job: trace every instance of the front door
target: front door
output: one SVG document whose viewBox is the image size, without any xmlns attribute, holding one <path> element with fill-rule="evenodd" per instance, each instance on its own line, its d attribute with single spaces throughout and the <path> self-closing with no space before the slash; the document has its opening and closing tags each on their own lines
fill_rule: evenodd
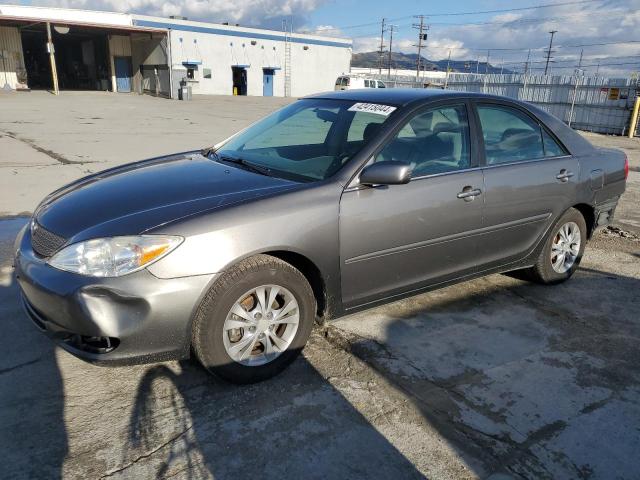
<svg viewBox="0 0 640 480">
<path fill-rule="evenodd" d="M 579 176 L 579 163 L 577 159 L 569 155 L 562 145 L 533 117 L 516 107 L 497 103 L 478 103 L 477 108 L 484 145 L 486 165 L 483 169 L 485 188 L 484 226 L 486 231 L 479 239 L 479 262 L 486 264 L 503 264 L 520 259 L 532 250 L 555 219 L 569 207 L 576 194 L 577 181 Z"/>
<path fill-rule="evenodd" d="M 273 96 L 273 89 L 274 69 L 263 69 L 263 96 Z"/>
<path fill-rule="evenodd" d="M 470 135 L 466 105 L 460 104 L 427 109 L 414 115 L 392 140 L 374 157 L 373 161 L 396 160 L 411 163 L 413 170 L 411 182 L 405 185 L 349 188 L 343 193 L 340 206 L 340 239 L 342 296 L 347 309 L 459 276 L 474 268 L 476 252 L 475 234 L 482 227 L 483 189 L 482 171 L 470 168 L 474 165 L 470 150 Z"/>
<path fill-rule="evenodd" d="M 116 78 L 116 86 L 118 92 L 127 93 L 131 92 L 132 63 L 131 57 L 114 57 L 115 68 Z"/>
</svg>

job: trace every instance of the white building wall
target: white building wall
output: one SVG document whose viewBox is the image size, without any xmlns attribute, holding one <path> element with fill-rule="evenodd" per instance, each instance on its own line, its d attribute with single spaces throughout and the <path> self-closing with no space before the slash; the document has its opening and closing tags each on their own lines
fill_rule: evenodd
<svg viewBox="0 0 640 480">
<path fill-rule="evenodd" d="M 350 48 L 293 43 L 291 54 L 292 59 L 291 84 L 291 96 L 301 96 L 333 90 L 337 77 L 349 72 L 352 50 Z M 308 49 L 304 49 L 305 45 Z"/>
<path fill-rule="evenodd" d="M 185 64 L 197 65 L 194 82 L 190 82 L 193 94 L 208 94 L 233 95 L 232 65 L 246 66 L 247 76 L 247 95 L 263 96 L 263 68 L 275 68 L 273 91 L 274 96 L 285 96 L 285 44 L 283 32 L 160 18 L 134 15 L 133 20 L 134 25 L 170 29 L 171 66 L 174 80 L 174 96 L 181 78 L 186 77 L 187 71 Z M 351 55 L 351 44 L 349 40 L 317 36 L 293 34 L 291 45 L 291 95 L 298 96 L 332 90 L 338 76 L 349 71 Z M 205 78 L 205 70 L 211 70 L 211 78 Z M 211 29 L 220 33 L 210 33 Z"/>
<path fill-rule="evenodd" d="M 198 64 L 195 77 L 196 82 L 190 83 L 194 94 L 208 94 L 231 95 L 233 86 L 232 65 L 247 65 L 247 95 L 261 96 L 263 92 L 263 67 L 282 68 L 274 73 L 274 96 L 284 96 L 284 43 L 271 40 L 254 40 L 256 45 L 251 44 L 252 38 L 225 36 L 194 32 L 172 30 L 170 38 L 171 44 L 172 68 L 174 72 L 174 78 L 186 77 L 186 63 Z M 205 69 L 211 70 L 211 78 L 204 78 Z"/>
</svg>

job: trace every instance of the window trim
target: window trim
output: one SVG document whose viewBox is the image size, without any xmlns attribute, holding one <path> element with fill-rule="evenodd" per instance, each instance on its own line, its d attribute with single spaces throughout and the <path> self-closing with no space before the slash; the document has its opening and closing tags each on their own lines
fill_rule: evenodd
<svg viewBox="0 0 640 480">
<path fill-rule="evenodd" d="M 474 99 L 470 100 L 471 105 L 476 122 L 475 121 L 476 130 L 475 134 L 478 144 L 478 152 L 479 166 L 482 168 L 493 168 L 523 164 L 556 159 L 569 158 L 573 156 L 565 146 L 551 130 L 536 116 L 524 107 L 517 104 L 506 101 L 494 99 Z M 545 130 L 556 143 L 566 152 L 564 155 L 556 156 L 532 158 L 489 165 L 486 160 L 484 138 L 478 110 L 480 105 L 487 105 L 510 108 L 517 110 L 537 124 L 540 129 L 540 133 L 543 150 L 544 152 L 544 140 L 542 136 L 542 131 Z"/>
</svg>

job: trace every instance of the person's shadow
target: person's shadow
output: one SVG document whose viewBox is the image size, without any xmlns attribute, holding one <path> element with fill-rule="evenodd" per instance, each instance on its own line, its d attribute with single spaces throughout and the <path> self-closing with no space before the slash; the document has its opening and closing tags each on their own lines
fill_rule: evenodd
<svg viewBox="0 0 640 480">
<path fill-rule="evenodd" d="M 240 387 L 217 381 L 192 361 L 182 361 L 176 369 L 167 364 L 154 366 L 148 370 L 140 382 L 130 421 L 130 434 L 122 463 L 128 475 L 137 478 L 163 478 L 179 475 L 192 479 L 211 478 L 221 479 L 230 478 L 425 478 L 422 474 L 380 433 L 304 358 L 300 357 L 289 369 L 273 379 L 259 384 Z"/>
<path fill-rule="evenodd" d="M 29 220 L 24 217 L 0 221 L 0 320 L 2 324 L 3 341 L 0 350 L 0 448 L 2 454 L 2 472 L 0 476 L 4 478 L 51 479 L 61 478 L 63 463 L 68 451 L 68 442 L 64 419 L 64 399 L 62 378 L 56 361 L 54 345 L 32 325 L 21 309 L 18 299 L 18 290 L 12 272 L 13 242 L 18 231 Z"/>
</svg>

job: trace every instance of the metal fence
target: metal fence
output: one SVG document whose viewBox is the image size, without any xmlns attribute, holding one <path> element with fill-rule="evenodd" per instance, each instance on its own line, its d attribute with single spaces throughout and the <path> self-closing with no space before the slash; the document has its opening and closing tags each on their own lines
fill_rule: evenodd
<svg viewBox="0 0 640 480">
<path fill-rule="evenodd" d="M 554 76 L 515 74 L 502 75 L 496 74 L 450 74 L 447 78 L 431 77 L 427 73 L 417 82 L 415 77 L 388 77 L 384 75 L 370 75 L 384 81 L 388 87 L 421 88 L 445 88 L 453 90 L 501 95 L 529 102 L 552 114 L 574 128 L 601 133 L 624 135 L 629 131 L 631 114 L 640 85 L 636 79 L 618 79 L 599 77 L 573 76 Z"/>
</svg>

